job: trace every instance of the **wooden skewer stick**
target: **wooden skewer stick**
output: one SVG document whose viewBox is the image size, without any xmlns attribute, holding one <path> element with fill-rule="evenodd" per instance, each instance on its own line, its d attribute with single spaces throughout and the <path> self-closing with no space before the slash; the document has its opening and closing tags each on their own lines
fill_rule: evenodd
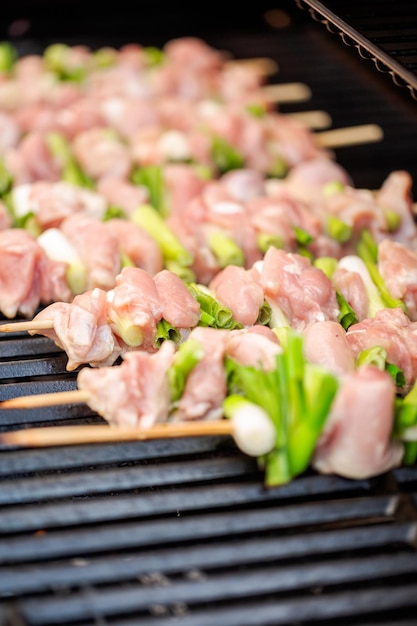
<svg viewBox="0 0 417 626">
<path fill-rule="evenodd" d="M 0 436 L 0 442 L 4 444 L 32 447 L 63 446 L 61 445 L 115 442 L 186 437 L 228 435 L 233 435 L 233 424 L 231 420 L 224 419 L 207 420 L 184 422 L 170 422 L 157 424 L 149 428 L 118 428 L 107 425 L 92 425 L 45 427 L 26 429 L 4 433 Z"/>
<path fill-rule="evenodd" d="M 226 66 L 246 66 L 253 67 L 259 71 L 266 76 L 271 76 L 277 73 L 279 69 L 278 63 L 272 59 L 267 57 L 252 57 L 254 58 L 240 59 L 233 59 L 226 62 Z"/>
<path fill-rule="evenodd" d="M 308 128 L 313 129 L 320 130 L 329 128 L 332 124 L 332 120 L 330 116 L 327 112 L 319 110 L 314 110 L 312 111 L 307 111 L 288 113 L 284 114 L 288 117 L 294 118 Z"/>
<path fill-rule="evenodd" d="M 54 328 L 54 322 L 51 320 L 35 321 L 31 321 L 13 322 L 0 325 L 0 332 L 4 332 L 9 333 L 13 332 L 26 331 L 35 330 L 33 331 L 52 329 Z"/>
<path fill-rule="evenodd" d="M 314 134 L 321 147 L 326 148 L 335 148 L 377 142 L 383 140 L 383 130 L 379 125 L 373 124 L 366 124 L 356 126 L 332 129 Z"/>
<path fill-rule="evenodd" d="M 262 90 L 265 95 L 271 102 L 280 103 L 302 102 L 310 100 L 312 93 L 310 88 L 306 84 L 298 82 L 294 82 L 292 83 L 272 84 L 263 86 Z"/>
<path fill-rule="evenodd" d="M 78 390 L 57 392 L 16 397 L 0 402 L 0 409 L 28 409 L 78 403 L 87 403 L 91 395 L 86 391 Z"/>
</svg>

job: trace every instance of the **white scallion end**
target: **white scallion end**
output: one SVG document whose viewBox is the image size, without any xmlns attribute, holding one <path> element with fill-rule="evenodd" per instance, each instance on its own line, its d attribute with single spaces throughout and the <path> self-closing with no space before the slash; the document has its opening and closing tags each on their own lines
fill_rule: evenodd
<svg viewBox="0 0 417 626">
<path fill-rule="evenodd" d="M 270 418 L 262 408 L 252 403 L 248 402 L 238 407 L 231 418 L 233 423 L 234 431 L 234 439 L 239 449 L 249 456 L 257 457 L 269 452 L 274 448 L 276 437 L 276 433 L 275 428 Z"/>
</svg>

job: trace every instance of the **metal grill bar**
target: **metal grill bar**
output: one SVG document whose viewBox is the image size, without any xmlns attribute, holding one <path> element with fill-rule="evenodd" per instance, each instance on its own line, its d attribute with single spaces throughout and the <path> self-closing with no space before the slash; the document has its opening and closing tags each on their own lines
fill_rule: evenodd
<svg viewBox="0 0 417 626">
<path fill-rule="evenodd" d="M 136 578 L 152 572 L 163 571 L 166 576 L 182 572 L 185 565 L 188 570 L 211 570 L 215 568 L 232 568 L 259 563 L 270 564 L 307 557 L 316 559 L 322 555 L 336 554 L 341 558 L 347 554 L 351 555 L 377 551 L 389 553 L 395 549 L 415 547 L 417 532 L 417 523 L 407 524 L 393 524 L 319 532 L 312 532 L 305 535 L 283 536 L 279 538 L 260 537 L 238 540 L 219 540 L 214 543 L 202 543 L 195 546 L 183 546 L 181 550 L 175 548 L 158 548 L 138 554 L 134 544 L 128 554 L 114 556 L 114 545 L 102 546 L 109 550 L 105 557 L 74 558 L 66 561 L 31 565 L 25 563 L 0 569 L 0 587 L 8 594 L 17 594 L 52 591 L 61 587 L 73 587 L 114 583 Z"/>
</svg>

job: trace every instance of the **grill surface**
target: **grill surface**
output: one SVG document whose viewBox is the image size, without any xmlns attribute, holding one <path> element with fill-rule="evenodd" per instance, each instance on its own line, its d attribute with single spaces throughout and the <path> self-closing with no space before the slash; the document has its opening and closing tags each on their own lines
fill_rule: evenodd
<svg viewBox="0 0 417 626">
<path fill-rule="evenodd" d="M 0 456 L 0 623 L 5 626 L 37 625 L 108 626 L 166 625 L 195 626 L 347 625 L 370 626 L 393 624 L 415 626 L 417 605 L 417 467 L 402 468 L 371 480 L 353 481 L 308 472 L 285 487 L 265 490 L 254 461 L 240 454 L 229 439 L 207 438 L 34 449 L 2 449 Z M 417 141 L 417 112 L 413 100 L 382 74 L 375 73 L 304 12 L 283 3 L 293 21 L 279 32 L 251 20 L 237 29 L 205 20 L 205 31 L 198 21 L 182 30 L 173 23 L 167 37 L 190 33 L 204 35 L 211 44 L 230 50 L 237 57 L 270 56 L 280 63 L 279 81 L 303 81 L 313 89 L 312 101 L 282 110 L 326 109 L 336 127 L 373 122 L 383 126 L 383 143 L 339 149 L 336 157 L 351 173 L 357 185 L 374 189 L 391 170 L 405 168 L 417 179 L 415 148 Z M 0 400 L 19 395 L 76 388 L 76 373 L 65 372 L 66 358 L 48 339 L 17 334 L 0 337 Z M 80 404 L 66 407 L 0 412 L 1 430 L 46 424 L 101 422 L 100 418 Z M 47 36 L 34 31 L 32 40 L 17 41 L 23 50 L 44 46 Z M 160 44 L 151 33 L 146 31 L 151 43 Z M 102 36 L 110 42 L 104 25 Z M 125 41 L 134 36 L 126 31 Z"/>
</svg>

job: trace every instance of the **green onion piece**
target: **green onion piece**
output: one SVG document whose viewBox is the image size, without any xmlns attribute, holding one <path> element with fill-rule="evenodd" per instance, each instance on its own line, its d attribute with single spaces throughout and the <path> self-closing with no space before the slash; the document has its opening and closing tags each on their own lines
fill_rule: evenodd
<svg viewBox="0 0 417 626">
<path fill-rule="evenodd" d="M 222 269 L 230 265 L 234 265 L 242 267 L 244 266 L 245 260 L 244 252 L 232 238 L 220 231 L 213 231 L 209 233 L 207 240 L 210 249 L 216 258 L 220 268 Z"/>
<path fill-rule="evenodd" d="M 385 349 L 381 346 L 375 346 L 362 350 L 358 355 L 356 361 L 358 367 L 370 364 L 378 368 L 379 370 L 384 371 L 386 366 L 387 353 Z"/>
<path fill-rule="evenodd" d="M 112 325 L 117 335 L 130 347 L 135 348 L 142 345 L 144 338 L 142 328 L 137 325 L 133 324 L 129 317 L 125 318 L 114 314 L 111 320 Z"/>
<path fill-rule="evenodd" d="M 11 190 L 13 183 L 13 178 L 11 174 L 7 169 L 3 161 L 0 158 L 0 197 L 5 196 L 3 195 L 7 193 Z"/>
<path fill-rule="evenodd" d="M 383 211 L 386 218 L 388 232 L 393 232 L 397 231 L 401 224 L 401 216 L 397 213 L 389 208 L 383 207 Z"/>
<path fill-rule="evenodd" d="M 24 229 L 32 234 L 37 237 L 41 234 L 42 230 L 37 219 L 36 215 L 31 211 L 22 216 L 15 219 L 14 223 L 14 227 Z"/>
<path fill-rule="evenodd" d="M 183 282 L 188 283 L 195 282 L 196 276 L 193 270 L 189 267 L 184 266 L 175 261 L 167 260 L 165 262 L 165 268 L 178 276 Z"/>
<path fill-rule="evenodd" d="M 337 266 L 338 262 L 336 258 L 332 257 L 319 257 L 313 260 L 313 265 L 317 268 L 324 272 L 325 275 L 330 279 L 331 279 Z"/>
<path fill-rule="evenodd" d="M 121 258 L 121 268 L 128 267 L 135 267 L 136 265 L 129 255 L 125 254 L 127 253 L 122 252 L 120 256 Z"/>
<path fill-rule="evenodd" d="M 406 384 L 405 376 L 403 370 L 396 365 L 388 362 L 386 364 L 385 370 L 390 374 L 393 379 L 395 384 L 398 389 L 404 388 Z"/>
<path fill-rule="evenodd" d="M 284 246 L 284 242 L 282 238 L 278 236 L 271 233 L 261 233 L 257 235 L 256 240 L 257 245 L 262 254 L 265 254 L 267 250 L 271 247 L 282 249 Z"/>
<path fill-rule="evenodd" d="M 143 49 L 145 56 L 145 62 L 148 67 L 153 67 L 161 65 L 165 59 L 165 54 L 160 48 L 152 46 L 148 46 Z"/>
<path fill-rule="evenodd" d="M 415 437 L 417 424 L 417 381 L 407 394 L 403 397 L 397 397 L 396 400 L 394 414 L 394 421 L 393 436 L 403 441 L 404 453 L 402 461 L 404 465 L 411 465 L 415 463 L 417 459 L 417 441 Z M 414 434 L 410 438 L 410 433 Z"/>
<path fill-rule="evenodd" d="M 346 243 L 351 239 L 353 231 L 352 227 L 333 215 L 328 215 L 326 222 L 326 231 L 329 236 L 340 243 Z"/>
<path fill-rule="evenodd" d="M 244 168 L 244 158 L 236 149 L 223 139 L 215 135 L 212 139 L 211 153 L 213 161 L 218 171 L 222 174 L 232 170 Z"/>
<path fill-rule="evenodd" d="M 323 193 L 324 197 L 329 197 L 344 190 L 345 186 L 341 181 L 335 180 L 334 181 L 330 181 L 326 183 L 323 187 Z"/>
<path fill-rule="evenodd" d="M 171 230 L 157 210 L 150 205 L 145 204 L 140 206 L 131 214 L 130 218 L 132 222 L 147 232 L 159 245 L 165 260 L 174 261 L 180 266 L 190 266 L 193 262 L 193 257 L 189 251 L 184 248 L 172 230 Z"/>
<path fill-rule="evenodd" d="M 85 292 L 87 288 L 87 272 L 86 268 L 82 262 L 71 262 L 66 271 L 66 277 L 67 283 L 73 295 L 77 295 Z"/>
<path fill-rule="evenodd" d="M 233 424 L 233 434 L 235 442 L 242 451 L 250 456 L 257 457 L 267 454 L 274 448 L 276 435 L 274 426 L 271 419 L 265 410 L 258 405 L 237 394 L 230 394 L 224 401 L 223 406 L 223 410 L 225 417 L 232 420 Z"/>
<path fill-rule="evenodd" d="M 302 246 L 305 246 L 311 243 L 314 239 L 312 235 L 303 229 L 293 224 L 292 228 L 295 234 L 297 243 Z"/>
<path fill-rule="evenodd" d="M 174 403 L 182 396 L 188 375 L 199 361 L 204 357 L 204 350 L 200 342 L 194 339 L 188 339 L 180 344 L 176 353 L 172 364 L 168 371 L 168 379 L 171 399 Z"/>
<path fill-rule="evenodd" d="M 127 216 L 125 211 L 121 207 L 113 205 L 109 205 L 106 210 L 102 219 L 103 219 L 104 222 L 114 219 L 127 219 Z"/>
<path fill-rule="evenodd" d="M 256 324 L 258 324 L 266 326 L 270 324 L 272 317 L 272 309 L 269 303 L 265 300 L 264 301 L 260 307 L 258 315 L 256 322 Z"/>
<path fill-rule="evenodd" d="M 363 260 L 367 267 L 370 275 L 380 294 L 384 305 L 388 308 L 400 308 L 404 311 L 407 311 L 404 302 L 398 299 L 392 297 L 388 290 L 382 277 L 379 272 L 377 264 L 377 244 L 369 231 L 365 230 L 361 232 L 361 237 L 357 245 L 358 256 Z"/>
<path fill-rule="evenodd" d="M 306 364 L 302 388 L 305 406 L 305 414 L 299 416 L 298 420 L 290 426 L 288 440 L 288 456 L 292 476 L 299 475 L 307 469 L 318 440 L 330 411 L 338 386 L 337 378 L 331 373 L 319 366 L 310 363 Z"/>
<path fill-rule="evenodd" d="M 149 194 L 149 203 L 165 217 L 167 213 L 165 205 L 165 195 L 162 168 L 158 165 L 151 165 L 144 167 L 137 167 L 133 169 L 130 177 L 133 184 L 146 187 Z"/>
<path fill-rule="evenodd" d="M 336 292 L 336 296 L 339 307 L 338 321 L 346 331 L 352 324 L 355 324 L 359 322 L 357 315 L 353 309 L 349 304 L 341 293 Z"/>
<path fill-rule="evenodd" d="M 257 103 L 254 103 L 246 105 L 246 111 L 252 116 L 256 118 L 262 118 L 265 116 L 266 112 L 266 108 L 263 104 Z"/>
<path fill-rule="evenodd" d="M 101 68 L 108 68 L 113 66 L 117 64 L 118 55 L 116 50 L 110 47 L 104 47 L 96 50 L 93 54 L 93 60 L 96 67 Z"/>
<path fill-rule="evenodd" d="M 0 42 L 0 73 L 10 74 L 14 68 L 15 63 L 18 57 L 18 54 L 16 49 L 11 43 L 7 42 Z"/>
<path fill-rule="evenodd" d="M 200 305 L 200 315 L 199 326 L 208 326 L 221 329 L 242 329 L 243 325 L 234 320 L 231 310 L 218 301 L 205 286 L 190 282 L 187 286 L 190 292 Z"/>
<path fill-rule="evenodd" d="M 95 185 L 93 180 L 85 173 L 76 161 L 72 154 L 70 146 L 66 138 L 62 134 L 52 131 L 47 133 L 45 137 L 48 148 L 53 156 L 58 160 L 59 160 L 62 166 L 62 180 L 77 186 L 93 189 Z"/>
<path fill-rule="evenodd" d="M 286 160 L 283 157 L 275 156 L 272 164 L 268 170 L 268 178 L 274 178 L 281 179 L 285 178 L 289 170 L 289 166 Z"/>
<path fill-rule="evenodd" d="M 156 336 L 154 341 L 155 347 L 159 348 L 163 342 L 163 341 L 170 340 L 175 343 L 179 343 L 181 339 L 181 335 L 180 331 L 166 320 L 164 318 L 158 322 L 157 327 L 157 331 Z"/>
<path fill-rule="evenodd" d="M 43 57 L 46 67 L 50 72 L 54 73 L 59 80 L 64 81 L 70 81 L 80 83 L 85 79 L 87 71 L 83 65 L 70 66 L 68 63 L 70 48 L 67 44 L 57 43 L 49 46 L 45 49 Z"/>
</svg>

